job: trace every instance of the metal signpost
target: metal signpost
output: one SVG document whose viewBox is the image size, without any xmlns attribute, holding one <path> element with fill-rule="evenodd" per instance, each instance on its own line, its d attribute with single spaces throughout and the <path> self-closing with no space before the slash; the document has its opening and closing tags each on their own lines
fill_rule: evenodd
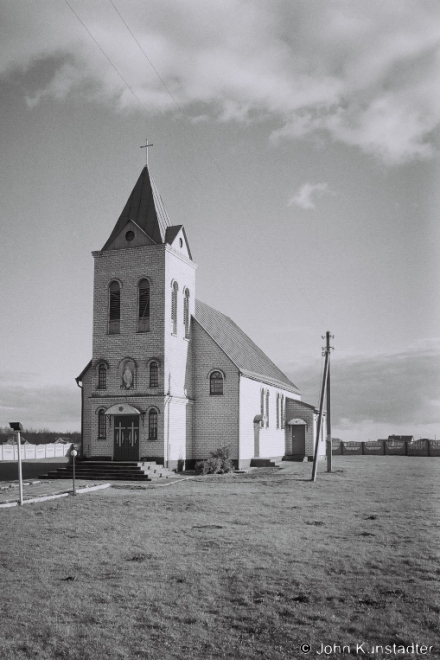
<svg viewBox="0 0 440 660">
<path fill-rule="evenodd" d="M 71 453 L 73 464 L 72 463 L 73 469 L 73 495 L 76 495 L 75 473 L 75 459 L 77 455 L 77 450 L 72 448 Z"/>
<path fill-rule="evenodd" d="M 21 436 L 20 432 L 23 428 L 20 422 L 14 422 L 10 423 L 10 427 L 14 432 L 15 439 L 17 443 L 18 470 L 19 484 L 19 504 L 23 506 L 23 483 L 22 474 L 21 451 Z"/>
</svg>

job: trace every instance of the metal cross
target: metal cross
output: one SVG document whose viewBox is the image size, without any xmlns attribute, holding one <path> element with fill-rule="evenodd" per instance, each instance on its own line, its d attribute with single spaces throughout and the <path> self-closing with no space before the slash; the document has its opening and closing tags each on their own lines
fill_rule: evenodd
<svg viewBox="0 0 440 660">
<path fill-rule="evenodd" d="M 137 426 L 132 421 L 131 427 L 128 428 L 129 436 L 129 441 L 132 447 L 133 445 L 134 447 L 136 440 L 137 440 L 136 435 Z"/>
<path fill-rule="evenodd" d="M 116 437 L 116 441 L 118 444 L 120 448 L 123 442 L 122 433 L 123 427 L 121 422 L 119 422 L 118 426 L 115 426 Z"/>
<path fill-rule="evenodd" d="M 148 148 L 152 147 L 154 145 L 148 143 L 148 138 L 146 138 L 146 143 L 145 145 L 141 145 L 140 148 L 145 148 L 146 150 L 146 163 L 148 167 Z"/>
</svg>

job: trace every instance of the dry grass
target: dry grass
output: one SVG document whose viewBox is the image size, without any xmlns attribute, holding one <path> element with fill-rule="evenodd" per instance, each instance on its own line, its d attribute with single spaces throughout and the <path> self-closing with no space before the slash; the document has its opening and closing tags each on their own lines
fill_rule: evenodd
<svg viewBox="0 0 440 660">
<path fill-rule="evenodd" d="M 0 511 L 3 529 L 0 556 L 2 587 L 0 619 L 0 657 L 4 660 L 27 658 L 52 659 L 204 658 L 301 658 L 300 643 L 311 643 L 314 658 L 321 642 L 328 644 L 431 644 L 435 647 L 429 657 L 439 657 L 438 631 L 439 607 L 440 488 L 438 482 L 440 459 L 396 457 L 335 457 L 333 474 L 320 473 L 316 485 L 309 482 L 311 465 L 296 463 L 281 471 L 266 470 L 248 475 L 205 477 L 164 488 L 109 489 L 94 494 Z"/>
</svg>

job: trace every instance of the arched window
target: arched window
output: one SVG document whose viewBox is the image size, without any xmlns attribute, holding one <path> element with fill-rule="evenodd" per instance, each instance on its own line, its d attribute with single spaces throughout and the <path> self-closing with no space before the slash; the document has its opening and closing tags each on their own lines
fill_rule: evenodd
<svg viewBox="0 0 440 660">
<path fill-rule="evenodd" d="M 150 388 L 154 388 L 159 386 L 159 382 L 158 373 L 159 371 L 157 362 L 154 361 L 150 363 L 149 372 L 149 386 Z"/>
<path fill-rule="evenodd" d="M 260 425 L 262 429 L 264 425 L 264 389 L 261 389 L 260 406 L 261 420 Z"/>
<path fill-rule="evenodd" d="M 219 371 L 213 371 L 210 376 L 210 395 L 223 395 L 223 374 Z"/>
<path fill-rule="evenodd" d="M 110 282 L 109 291 L 109 315 L 108 330 L 109 334 L 120 334 L 120 284 L 116 281 Z"/>
<path fill-rule="evenodd" d="M 188 289 L 185 290 L 184 299 L 184 320 L 183 318 L 184 326 L 184 334 L 185 338 L 189 338 L 190 325 L 189 304 L 189 298 L 190 294 Z"/>
<path fill-rule="evenodd" d="M 138 285 L 138 332 L 148 332 L 150 329 L 150 282 L 146 279 L 142 279 Z"/>
<path fill-rule="evenodd" d="M 175 281 L 172 286 L 171 312 L 171 316 L 173 324 L 173 334 L 176 335 L 177 333 L 177 311 L 178 289 L 178 285 Z"/>
<path fill-rule="evenodd" d="M 98 368 L 98 384 L 97 389 L 101 389 L 105 390 L 106 388 L 106 381 L 107 369 L 105 364 L 101 363 Z"/>
<path fill-rule="evenodd" d="M 266 392 L 266 427 L 269 427 L 269 399 L 270 393 L 268 389 Z"/>
<path fill-rule="evenodd" d="M 102 408 L 98 413 L 98 439 L 106 439 L 106 421 L 105 412 Z"/>
<path fill-rule="evenodd" d="M 280 395 L 281 394 L 277 393 L 276 400 L 276 428 L 279 429 L 280 427 Z"/>
<path fill-rule="evenodd" d="M 157 440 L 157 420 L 158 414 L 157 416 L 157 411 L 153 409 L 150 409 L 149 413 L 148 426 L 149 434 L 148 436 L 149 440 Z"/>
</svg>

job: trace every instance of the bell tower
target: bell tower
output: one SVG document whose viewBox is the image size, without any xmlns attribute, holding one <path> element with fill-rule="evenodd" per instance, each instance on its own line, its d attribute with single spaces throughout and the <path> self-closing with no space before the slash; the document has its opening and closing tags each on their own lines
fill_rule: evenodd
<svg viewBox="0 0 440 660">
<path fill-rule="evenodd" d="M 172 468 L 191 457 L 193 396 L 190 322 L 195 306 L 195 266 L 183 225 L 171 225 L 161 198 L 147 166 L 142 171 L 125 206 L 102 250 L 93 252 L 94 263 L 93 350 L 92 359 L 77 380 L 83 386 L 83 455 L 88 458 L 107 458 L 120 461 L 156 460 Z"/>
</svg>

